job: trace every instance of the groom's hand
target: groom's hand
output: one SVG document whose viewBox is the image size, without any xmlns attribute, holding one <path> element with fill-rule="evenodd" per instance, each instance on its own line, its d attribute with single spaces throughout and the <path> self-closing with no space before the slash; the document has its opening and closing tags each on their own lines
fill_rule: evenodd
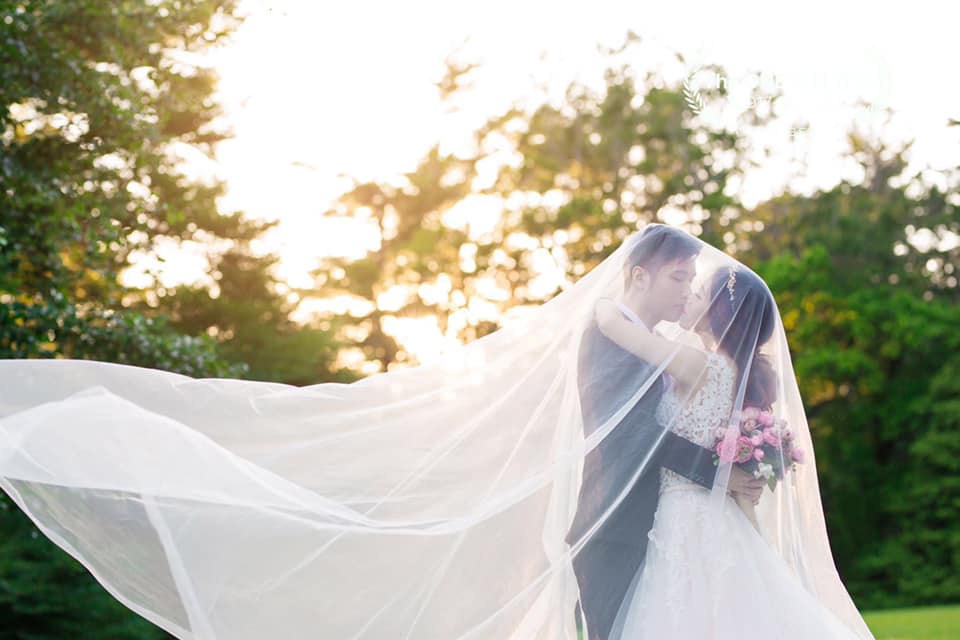
<svg viewBox="0 0 960 640">
<path fill-rule="evenodd" d="M 748 497 L 756 504 L 759 500 L 762 494 L 763 486 L 766 484 L 763 478 L 754 478 L 753 475 L 743 470 L 740 466 L 734 465 L 731 470 L 728 486 L 728 493 L 739 493 Z"/>
</svg>

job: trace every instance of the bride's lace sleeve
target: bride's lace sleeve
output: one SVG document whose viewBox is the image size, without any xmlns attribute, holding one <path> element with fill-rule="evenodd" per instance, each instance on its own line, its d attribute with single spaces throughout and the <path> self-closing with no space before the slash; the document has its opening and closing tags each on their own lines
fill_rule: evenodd
<svg viewBox="0 0 960 640">
<path fill-rule="evenodd" d="M 706 381 L 702 388 L 710 390 L 710 400 L 715 403 L 720 411 L 727 410 L 732 406 L 732 397 L 735 380 L 735 369 L 731 361 L 724 355 L 713 352 L 708 355 L 706 366 Z"/>
<path fill-rule="evenodd" d="M 731 408 L 735 371 L 731 362 L 721 354 L 710 353 L 707 358 L 703 382 L 689 401 L 683 401 L 674 393 L 664 397 L 661 416 L 668 426 L 661 465 L 664 469 L 664 486 L 686 482 L 679 476 L 711 489 L 717 471 L 713 461 L 713 445 L 716 428 L 727 419 Z"/>
<path fill-rule="evenodd" d="M 735 372 L 731 361 L 723 355 L 711 352 L 707 354 L 706 366 L 699 385 L 694 391 L 682 398 L 675 396 L 671 399 L 675 405 L 671 422 L 671 429 L 693 441 L 705 446 L 713 445 L 713 435 L 718 424 L 724 419 L 731 409 Z"/>
</svg>

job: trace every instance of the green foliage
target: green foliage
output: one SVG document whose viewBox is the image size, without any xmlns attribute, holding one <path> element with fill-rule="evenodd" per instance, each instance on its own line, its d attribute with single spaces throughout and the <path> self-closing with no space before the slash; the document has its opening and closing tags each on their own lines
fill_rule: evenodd
<svg viewBox="0 0 960 640">
<path fill-rule="evenodd" d="M 863 569 L 870 583 L 887 587 L 876 598 L 878 606 L 906 601 L 927 604 L 960 602 L 960 504 L 960 400 L 960 358 L 953 356 L 931 377 L 929 391 L 919 394 L 912 406 L 911 424 L 914 436 L 900 438 L 899 446 L 905 449 L 903 471 L 889 497 L 886 509 L 891 525 L 890 532 L 874 545 L 875 551 L 863 557 Z"/>
<path fill-rule="evenodd" d="M 686 108 L 681 86 L 670 86 L 663 78 L 648 76 L 640 87 L 626 64 L 605 73 L 606 86 L 600 94 L 583 85 L 571 84 L 564 105 L 536 105 L 529 114 L 516 107 L 495 116 L 474 134 L 478 150 L 466 157 L 441 155 L 435 146 L 398 184 L 361 183 L 345 193 L 325 216 L 350 216 L 363 207 L 381 231 L 381 248 L 357 260 L 327 259 L 315 273 L 322 298 L 348 295 L 372 302 L 395 287 L 409 291 L 406 302 L 397 312 L 385 313 L 375 307 L 361 320 L 372 329 L 352 344 L 387 370 L 409 357 L 382 327 L 385 316 L 411 317 L 437 316 L 440 330 L 467 343 L 496 329 L 496 323 L 473 318 L 467 307 L 478 302 L 496 314 L 524 304 L 538 305 L 556 294 L 565 284 L 548 291 L 530 286 L 541 274 L 532 252 L 547 249 L 558 263 L 564 262 L 571 282 L 604 259 L 637 224 L 655 219 L 658 211 L 673 200 L 691 202 L 723 212 L 690 224 L 691 230 L 718 246 L 729 217 L 742 210 L 729 189 L 740 178 L 750 150 L 747 138 L 707 127 Z M 488 233 L 474 234 L 469 223 L 453 229 L 441 222 L 442 216 L 472 195 L 489 195 L 516 200 Z M 519 164 L 502 166 L 488 188 L 476 190 L 477 167 L 505 146 L 520 158 Z M 450 286 L 451 296 L 427 303 L 416 293 L 420 285 Z M 559 198 L 559 206 L 519 196 L 548 193 Z M 455 332 L 449 332 L 448 321 L 456 315 L 470 319 Z M 441 85 L 454 86 L 462 68 L 450 66 L 451 78 Z M 745 115 L 743 126 L 762 126 L 764 119 Z M 636 43 L 632 34 L 621 51 Z M 497 282 L 493 294 L 488 280 Z"/>
<path fill-rule="evenodd" d="M 952 385 L 960 343 L 955 328 L 960 320 L 955 277 L 956 249 L 938 242 L 926 247 L 911 240 L 920 228 L 942 238 L 958 230 L 957 212 L 946 205 L 937 189 L 906 173 L 905 147 L 895 151 L 851 134 L 852 155 L 863 165 L 865 180 L 857 185 L 844 182 L 827 191 L 805 196 L 786 194 L 760 205 L 733 229 L 740 257 L 762 274 L 777 297 L 814 440 L 831 545 L 842 576 L 862 607 L 884 607 L 957 602 L 960 598 L 956 577 L 960 560 L 956 471 L 960 453 Z"/>
<path fill-rule="evenodd" d="M 150 248 L 159 236 L 187 236 L 223 227 L 214 205 L 221 185 L 200 185 L 187 179 L 167 152 L 169 143 L 188 143 L 207 149 L 219 137 L 209 128 L 218 111 L 208 98 L 216 80 L 211 71 L 172 64 L 166 53 L 171 48 L 198 50 L 228 33 L 235 23 L 229 16 L 232 2 L 34 2 L 3 3 L 0 17 L 0 127 L 6 130 L 0 154 L 0 357 L 57 357 L 92 358 L 161 368 L 197 375 L 238 375 L 247 369 L 240 361 L 230 366 L 216 352 L 213 339 L 182 336 L 162 318 L 122 310 L 123 287 L 117 278 L 133 250 Z"/>
<path fill-rule="evenodd" d="M 52 291 L 47 304 L 34 304 L 17 300 L 0 307 L 0 358 L 65 357 L 106 361 L 161 369 L 195 377 L 239 377 L 249 368 L 243 363 L 230 363 L 218 352 L 216 342 L 207 336 L 195 337 L 176 332 L 165 316 L 151 317 L 129 312 L 116 312 L 95 307 L 82 309 L 64 300 L 58 292 Z"/>
<path fill-rule="evenodd" d="M 155 640 L 172 637 L 157 626 L 132 612 L 106 592 L 101 584 L 77 561 L 50 541 L 16 508 L 5 494 L 0 494 L 0 607 L 0 640 L 47 640 L 88 637 L 139 640 Z"/>
<path fill-rule="evenodd" d="M 172 143 L 187 143 L 206 150 L 222 135 L 211 125 L 218 111 L 209 98 L 215 79 L 212 72 L 170 62 L 169 49 L 200 50 L 232 29 L 232 2 L 35 1 L 0 2 L 0 357 L 93 359 L 152 367 L 199 377 L 242 375 L 247 369 L 245 363 L 226 361 L 212 337 L 186 335 L 161 316 L 122 308 L 125 291 L 118 277 L 135 249 L 149 250 L 159 236 L 187 239 L 202 233 L 229 238 L 236 221 L 219 215 L 214 204 L 223 186 L 197 184 L 184 175 L 167 151 Z M 104 638 L 160 638 L 168 635 L 116 601 L 73 559 L 41 535 L 5 494 L 0 497 L 0 639 L 36 640 L 82 636 L 85 628 Z"/>
</svg>

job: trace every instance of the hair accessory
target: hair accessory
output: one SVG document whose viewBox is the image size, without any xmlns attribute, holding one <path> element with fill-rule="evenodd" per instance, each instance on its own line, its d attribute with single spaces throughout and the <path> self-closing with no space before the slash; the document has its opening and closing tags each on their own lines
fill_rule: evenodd
<svg viewBox="0 0 960 640">
<path fill-rule="evenodd" d="M 729 275 L 726 286 L 729 293 L 731 304 L 734 299 L 734 289 L 736 278 L 736 266 L 731 266 L 729 269 Z"/>
</svg>

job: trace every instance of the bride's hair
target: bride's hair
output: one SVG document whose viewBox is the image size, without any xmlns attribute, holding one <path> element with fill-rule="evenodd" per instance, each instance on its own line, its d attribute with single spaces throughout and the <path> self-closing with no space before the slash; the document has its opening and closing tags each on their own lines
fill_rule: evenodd
<svg viewBox="0 0 960 640">
<path fill-rule="evenodd" d="M 734 274 L 725 266 L 714 273 L 710 283 L 711 301 L 707 314 L 709 327 L 717 342 L 717 349 L 734 360 L 741 373 L 749 366 L 749 372 L 743 405 L 769 409 L 776 399 L 777 380 L 775 372 L 767 356 L 761 353 L 761 347 L 771 339 L 775 325 L 775 306 L 772 294 L 762 279 L 749 269 L 738 268 Z"/>
</svg>

